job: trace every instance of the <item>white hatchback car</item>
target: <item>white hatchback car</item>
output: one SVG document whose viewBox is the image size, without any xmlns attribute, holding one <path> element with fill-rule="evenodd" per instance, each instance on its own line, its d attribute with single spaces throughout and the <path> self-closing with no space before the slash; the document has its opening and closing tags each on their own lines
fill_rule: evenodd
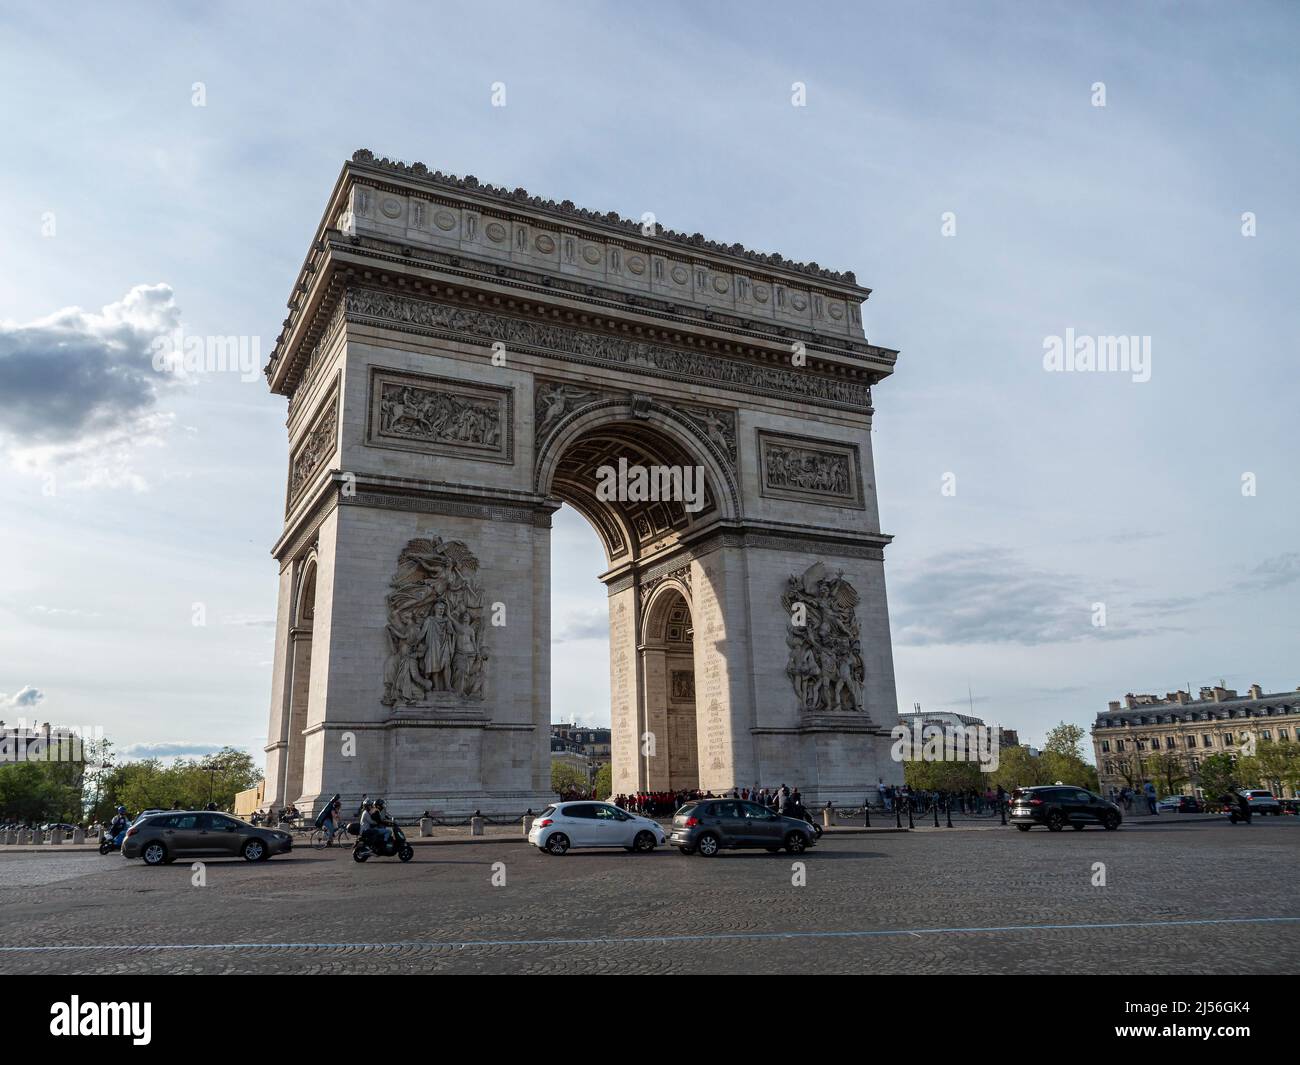
<svg viewBox="0 0 1300 1065">
<path fill-rule="evenodd" d="M 549 854 L 556 856 L 562 855 L 572 848 L 591 847 L 621 847 L 634 852 L 648 853 L 665 842 L 665 831 L 656 821 L 627 812 L 612 804 L 587 800 L 562 802 L 547 806 L 534 821 L 528 837 L 530 843 Z"/>
</svg>

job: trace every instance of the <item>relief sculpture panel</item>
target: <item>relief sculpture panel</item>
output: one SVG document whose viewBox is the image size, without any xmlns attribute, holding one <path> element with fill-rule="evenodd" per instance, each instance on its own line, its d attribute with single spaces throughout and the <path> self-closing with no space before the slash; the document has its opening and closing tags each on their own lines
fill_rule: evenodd
<svg viewBox="0 0 1300 1065">
<path fill-rule="evenodd" d="M 372 368 L 366 444 L 372 446 L 512 462 L 513 393 L 508 389 L 468 384 L 457 380 Z"/>
<path fill-rule="evenodd" d="M 412 539 L 401 553 L 387 600 L 388 623 L 385 630 L 388 646 L 382 702 L 388 706 L 444 706 L 483 699 L 484 665 L 489 656 L 483 642 L 483 595 L 478 576 L 478 561 L 463 542 L 433 538 Z"/>
</svg>

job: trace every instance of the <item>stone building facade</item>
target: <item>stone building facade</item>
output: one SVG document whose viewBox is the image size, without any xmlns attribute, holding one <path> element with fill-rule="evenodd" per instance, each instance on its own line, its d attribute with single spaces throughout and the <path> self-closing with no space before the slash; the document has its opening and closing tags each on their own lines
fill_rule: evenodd
<svg viewBox="0 0 1300 1065">
<path fill-rule="evenodd" d="M 1111 701 L 1107 710 L 1099 713 L 1091 731 L 1100 785 L 1104 795 L 1155 776 L 1146 769 L 1148 757 L 1156 753 L 1175 756 L 1181 762 L 1188 781 L 1186 793 L 1201 796 L 1197 772 L 1206 756 L 1218 753 L 1240 754 L 1249 735 L 1256 742 L 1300 743 L 1300 689 L 1265 695 L 1259 685 L 1252 685 L 1246 696 L 1220 686 L 1201 688 L 1197 697 L 1181 690 L 1161 696 L 1129 693 L 1122 701 Z M 1288 798 L 1294 795 L 1293 787 L 1282 788 Z"/>
<path fill-rule="evenodd" d="M 344 165 L 297 280 L 266 371 L 272 392 L 288 398 L 289 465 L 283 530 L 272 551 L 281 571 L 267 757 L 267 802 L 311 807 L 323 794 L 384 794 L 397 812 L 517 812 L 549 801 L 551 514 L 565 502 L 585 516 L 602 540 L 609 607 L 614 791 L 799 783 L 810 800 L 859 800 L 866 782 L 902 779 L 887 751 L 896 706 L 880 532 L 872 455 L 872 387 L 891 373 L 898 353 L 866 341 L 860 306 L 870 293 L 850 275 L 743 249 L 381 158 L 362 150 Z M 676 471 L 676 479 L 602 493 L 602 469 Z"/>
</svg>

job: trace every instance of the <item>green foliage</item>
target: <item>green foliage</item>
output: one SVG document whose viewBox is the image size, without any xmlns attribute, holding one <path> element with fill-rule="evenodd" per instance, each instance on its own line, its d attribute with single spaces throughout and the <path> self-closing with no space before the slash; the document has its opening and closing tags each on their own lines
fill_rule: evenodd
<svg viewBox="0 0 1300 1065">
<path fill-rule="evenodd" d="M 1168 752 L 1158 752 L 1150 755 L 1144 760 L 1143 766 L 1148 778 L 1156 785 L 1158 793 L 1161 797 L 1182 794 L 1182 787 L 1190 780 L 1187 765 L 1180 755 Z"/>
<path fill-rule="evenodd" d="M 1243 786 L 1252 785 L 1271 790 L 1276 796 L 1285 787 L 1300 788 L 1300 744 L 1258 741 L 1255 755 L 1239 759 L 1237 764 L 1239 779 L 1243 782 Z"/>
<path fill-rule="evenodd" d="M 1042 749 L 1045 754 L 1050 753 L 1076 759 L 1082 763 L 1084 756 L 1084 748 L 1085 730 L 1080 726 L 1062 721 L 1048 732 Z"/>
<path fill-rule="evenodd" d="M 236 793 L 256 786 L 262 776 L 249 754 L 227 747 L 202 759 L 179 759 L 167 768 L 157 759 L 129 762 L 108 770 L 98 782 L 99 796 L 89 815 L 91 820 L 105 820 L 120 803 L 133 814 L 148 808 L 168 809 L 178 802 L 182 808 L 201 808 L 211 801 L 224 810 L 232 809 Z"/>
<path fill-rule="evenodd" d="M 1042 759 L 1033 757 L 1027 748 L 1022 746 L 1001 748 L 998 768 L 988 776 L 993 787 L 1001 786 L 1009 793 L 1017 787 L 1025 787 L 1050 783 L 1053 779 Z"/>
<path fill-rule="evenodd" d="M 551 774 L 551 790 L 559 796 L 572 791 L 585 791 L 588 785 L 586 774 L 582 770 L 563 762 L 553 760 Z"/>
<path fill-rule="evenodd" d="M 1226 793 L 1235 792 L 1241 785 L 1238 767 L 1232 755 L 1226 752 L 1220 752 L 1207 756 L 1200 764 L 1199 773 L 1200 785 L 1206 797 L 1213 800 L 1217 800 Z"/>
<path fill-rule="evenodd" d="M 81 761 L 45 761 L 38 760 L 0 763 L 0 819 L 32 823 L 60 822 L 77 823 L 82 820 L 82 795 L 85 767 Z M 57 747 L 51 746 L 48 750 L 53 753 Z"/>
<path fill-rule="evenodd" d="M 612 775 L 612 766 L 609 762 L 598 767 L 595 780 L 596 796 L 603 798 L 608 798 L 613 794 Z"/>
<path fill-rule="evenodd" d="M 911 789 L 921 791 L 963 791 L 973 788 L 982 792 L 988 785 L 986 774 L 981 773 L 975 761 L 930 761 L 912 760 L 904 762 L 904 781 Z"/>
</svg>

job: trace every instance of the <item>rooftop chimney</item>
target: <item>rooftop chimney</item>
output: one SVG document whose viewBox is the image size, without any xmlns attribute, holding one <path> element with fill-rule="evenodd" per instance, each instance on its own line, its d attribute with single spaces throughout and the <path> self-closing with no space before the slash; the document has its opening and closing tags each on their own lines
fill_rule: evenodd
<svg viewBox="0 0 1300 1065">
<path fill-rule="evenodd" d="M 1256 683 L 1250 686 L 1249 690 L 1250 698 L 1257 700 L 1263 697 L 1262 687 Z"/>
</svg>

